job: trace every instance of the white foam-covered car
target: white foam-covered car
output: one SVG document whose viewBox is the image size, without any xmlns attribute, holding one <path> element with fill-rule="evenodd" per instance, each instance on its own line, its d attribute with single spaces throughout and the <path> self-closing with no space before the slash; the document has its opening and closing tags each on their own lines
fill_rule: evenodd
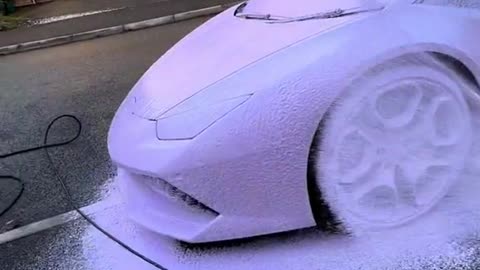
<svg viewBox="0 0 480 270">
<path fill-rule="evenodd" d="M 251 0 L 227 10 L 209 20 L 177 43 L 148 70 L 130 92 L 116 114 L 109 135 L 109 152 L 118 169 L 118 177 L 125 195 L 129 214 L 135 221 L 152 230 L 187 242 L 207 242 L 273 233 L 318 225 L 327 226 L 339 223 L 337 227 L 355 233 L 404 225 L 433 209 L 455 184 L 469 154 L 472 139 L 471 110 L 478 98 L 480 69 L 480 1 L 345 0 L 335 1 L 301 0 L 293 1 Z"/>
</svg>

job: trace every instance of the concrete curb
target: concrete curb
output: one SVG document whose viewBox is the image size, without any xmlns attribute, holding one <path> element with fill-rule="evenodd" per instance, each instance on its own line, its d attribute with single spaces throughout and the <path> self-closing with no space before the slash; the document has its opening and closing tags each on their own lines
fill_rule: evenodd
<svg viewBox="0 0 480 270">
<path fill-rule="evenodd" d="M 7 55 L 37 49 L 44 48 L 97 38 L 102 37 L 109 36 L 126 32 L 144 29 L 187 20 L 194 18 L 217 14 L 242 2 L 236 2 L 230 4 L 220 5 L 184 12 L 152 19 L 116 26 L 68 35 L 54 37 L 52 38 L 34 41 L 1 47 L 0 48 L 0 55 Z"/>
</svg>

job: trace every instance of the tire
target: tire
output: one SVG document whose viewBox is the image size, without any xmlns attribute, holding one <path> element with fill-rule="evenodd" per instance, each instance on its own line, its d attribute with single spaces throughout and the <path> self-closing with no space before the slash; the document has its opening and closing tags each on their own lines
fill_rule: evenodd
<svg viewBox="0 0 480 270">
<path fill-rule="evenodd" d="M 315 143 L 318 147 L 314 164 L 316 172 L 315 183 L 330 210 L 346 231 L 355 234 L 363 232 L 400 226 L 417 219 L 436 206 L 455 183 L 464 167 L 472 142 L 472 127 L 471 114 L 467 101 L 468 91 L 476 90 L 459 76 L 428 54 L 401 57 L 374 67 L 357 79 L 353 80 L 350 87 L 343 92 L 323 119 Z"/>
</svg>

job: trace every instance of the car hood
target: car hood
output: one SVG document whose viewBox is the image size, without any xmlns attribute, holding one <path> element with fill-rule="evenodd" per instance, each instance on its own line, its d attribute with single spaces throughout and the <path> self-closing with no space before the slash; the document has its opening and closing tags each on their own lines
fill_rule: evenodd
<svg viewBox="0 0 480 270">
<path fill-rule="evenodd" d="M 234 7 L 211 19 L 185 37 L 167 52 L 148 70 L 134 87 L 127 99 L 129 104 L 128 108 L 135 115 L 146 119 L 155 120 L 179 103 L 189 98 L 198 92 L 221 80 L 234 74 L 243 68 L 307 38 L 364 17 L 371 13 L 365 13 L 328 19 L 320 19 L 291 23 L 270 24 L 260 20 L 250 20 L 234 17 Z M 256 89 L 248 89 L 253 93 Z"/>
</svg>

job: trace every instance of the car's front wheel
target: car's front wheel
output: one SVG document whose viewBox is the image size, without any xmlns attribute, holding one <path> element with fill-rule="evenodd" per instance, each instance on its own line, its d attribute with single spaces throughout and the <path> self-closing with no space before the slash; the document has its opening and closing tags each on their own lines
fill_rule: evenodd
<svg viewBox="0 0 480 270">
<path fill-rule="evenodd" d="M 351 88 L 344 92 L 325 117 L 316 144 L 316 158 L 314 165 L 317 172 L 315 181 L 331 211 L 349 232 L 358 232 L 379 228 L 398 226 L 417 218 L 431 209 L 446 195 L 461 173 L 470 148 L 472 139 L 471 114 L 466 100 L 468 88 L 472 87 L 438 61 L 425 55 L 403 57 L 375 67 L 352 82 Z"/>
</svg>

